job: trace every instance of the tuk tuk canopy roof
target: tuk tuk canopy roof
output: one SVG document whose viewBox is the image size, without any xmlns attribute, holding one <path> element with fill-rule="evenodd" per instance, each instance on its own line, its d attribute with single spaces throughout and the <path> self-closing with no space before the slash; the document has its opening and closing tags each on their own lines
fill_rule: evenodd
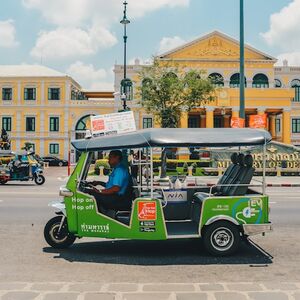
<svg viewBox="0 0 300 300">
<path fill-rule="evenodd" d="M 124 134 L 99 137 L 87 139 L 76 140 L 72 141 L 72 145 L 79 151 L 95 151 L 119 149 L 128 149 L 152 147 L 165 147 L 169 148 L 176 147 L 221 147 L 244 146 L 249 146 L 262 145 L 271 141 L 271 136 L 268 131 L 245 128 L 241 129 L 223 128 L 215 128 L 211 129 L 205 128 L 153 128 L 151 129 L 146 129 Z"/>
</svg>

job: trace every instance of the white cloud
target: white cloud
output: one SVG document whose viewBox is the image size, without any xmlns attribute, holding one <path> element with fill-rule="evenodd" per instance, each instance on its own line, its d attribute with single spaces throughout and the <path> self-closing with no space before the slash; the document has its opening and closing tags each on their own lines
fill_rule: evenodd
<svg viewBox="0 0 300 300">
<path fill-rule="evenodd" d="M 108 48 L 116 44 L 117 40 L 108 30 L 102 27 L 92 27 L 91 29 L 85 30 L 78 28 L 58 28 L 52 31 L 44 31 L 40 33 L 34 47 L 31 51 L 31 55 L 36 58 L 43 58 L 51 60 L 55 60 L 69 58 L 69 59 L 94 54 L 100 49 Z"/>
<path fill-rule="evenodd" d="M 183 39 L 177 36 L 173 36 L 175 37 L 163 37 L 160 42 L 159 47 L 159 53 L 163 53 L 166 52 L 186 43 L 187 42 Z"/>
<path fill-rule="evenodd" d="M 46 21 L 58 27 L 50 32 L 41 32 L 31 53 L 35 57 L 39 59 L 42 53 L 52 57 L 52 59 L 63 57 L 79 57 L 83 55 L 95 54 L 100 49 L 110 47 L 116 43 L 116 39 L 111 32 L 111 26 L 118 23 L 122 17 L 122 11 L 123 9 L 121 0 L 50 0 L 22 0 L 23 5 L 28 9 L 36 9 Z M 185 7 L 189 5 L 190 0 L 151 0 L 151 4 L 146 0 L 129 0 L 128 9 L 128 18 L 131 20 L 135 18 L 139 18 L 150 12 L 163 8 Z M 71 45 L 75 49 L 68 49 Z"/>
<path fill-rule="evenodd" d="M 30 9 L 35 9 L 40 11 L 46 20 L 56 25 L 73 25 L 78 26 L 81 21 L 94 20 L 110 25 L 121 17 L 122 13 L 122 1 L 118 0 L 63 0 L 65 1 L 57 0 L 22 0 L 24 6 Z M 151 5 L 148 0 L 129 0 L 128 9 L 128 14 L 129 18 L 143 17 L 148 12 L 154 11 L 166 7 L 184 7 L 189 5 L 190 0 L 151 0 Z"/>
<path fill-rule="evenodd" d="M 290 4 L 285 7 L 280 11 L 270 16 L 270 29 L 266 32 L 261 34 L 267 43 L 272 46 L 276 46 L 287 52 L 292 51 L 297 51 L 300 47 L 300 37 L 299 39 L 300 31 L 300 0 L 293 0 Z"/>
<path fill-rule="evenodd" d="M 85 64 L 80 61 L 78 61 L 69 66 L 66 72 L 73 78 L 80 83 L 80 84 L 84 89 L 95 90 L 101 90 L 105 91 L 106 90 L 113 91 L 113 77 L 111 73 L 111 70 L 107 71 L 101 68 L 97 69 L 91 64 Z"/>
<path fill-rule="evenodd" d="M 18 44 L 18 42 L 16 40 L 16 31 L 13 20 L 10 19 L 5 21 L 0 21 L 0 47 L 7 48 L 12 48 L 17 46 Z"/>
<path fill-rule="evenodd" d="M 296 52 L 285 53 L 281 54 L 277 57 L 278 59 L 278 61 L 276 65 L 278 65 L 282 66 L 284 60 L 287 60 L 289 65 L 292 66 L 299 66 L 300 64 L 300 51 L 296 51 Z"/>
</svg>

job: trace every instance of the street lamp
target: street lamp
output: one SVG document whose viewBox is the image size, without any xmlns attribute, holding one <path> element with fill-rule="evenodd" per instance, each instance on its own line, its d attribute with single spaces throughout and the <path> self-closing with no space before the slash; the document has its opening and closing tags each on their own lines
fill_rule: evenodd
<svg viewBox="0 0 300 300">
<path fill-rule="evenodd" d="M 123 79 L 121 82 L 121 99 L 123 102 L 123 110 L 127 110 L 126 100 L 130 100 L 131 99 L 127 99 L 130 97 L 132 88 L 132 84 L 131 80 L 127 78 L 127 37 L 127 26 L 130 22 L 127 18 L 127 8 L 128 2 L 127 4 L 126 0 L 123 2 L 124 8 L 123 14 L 123 18 L 120 22 L 124 27 L 124 33 L 123 37 L 124 45 L 124 70 Z"/>
<path fill-rule="evenodd" d="M 244 0 L 240 0 L 240 104 L 239 117 L 243 119 L 245 119 L 245 71 L 244 46 Z"/>
</svg>

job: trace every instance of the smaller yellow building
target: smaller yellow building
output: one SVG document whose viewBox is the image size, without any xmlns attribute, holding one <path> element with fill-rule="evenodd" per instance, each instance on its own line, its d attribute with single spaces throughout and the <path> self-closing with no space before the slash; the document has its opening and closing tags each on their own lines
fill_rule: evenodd
<svg viewBox="0 0 300 300">
<path fill-rule="evenodd" d="M 84 135 L 86 128 L 86 123 L 90 115 L 97 114 L 110 113 L 116 111 L 115 102 L 112 92 L 85 92 L 78 83 L 69 76 L 43 66 L 35 65 L 2 65 L 0 68 L 0 87 L 1 91 L 0 108 L 0 119 L 2 127 L 8 131 L 12 144 L 12 151 L 19 151 L 26 141 L 32 143 L 36 153 L 42 156 L 54 155 L 63 158 L 67 159 L 70 146 L 70 139 L 80 138 Z M 76 153 L 72 152 L 72 161 L 75 161 Z"/>
</svg>

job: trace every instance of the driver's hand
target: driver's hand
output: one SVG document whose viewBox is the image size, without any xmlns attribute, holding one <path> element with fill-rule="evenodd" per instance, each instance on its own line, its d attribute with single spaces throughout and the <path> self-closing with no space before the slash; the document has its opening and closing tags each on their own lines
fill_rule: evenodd
<svg viewBox="0 0 300 300">
<path fill-rule="evenodd" d="M 90 184 L 94 186 L 98 185 L 98 181 L 94 181 L 90 182 Z"/>
<path fill-rule="evenodd" d="M 94 187 L 93 186 L 92 190 L 97 193 L 101 193 L 101 191 L 97 189 Z"/>
</svg>

